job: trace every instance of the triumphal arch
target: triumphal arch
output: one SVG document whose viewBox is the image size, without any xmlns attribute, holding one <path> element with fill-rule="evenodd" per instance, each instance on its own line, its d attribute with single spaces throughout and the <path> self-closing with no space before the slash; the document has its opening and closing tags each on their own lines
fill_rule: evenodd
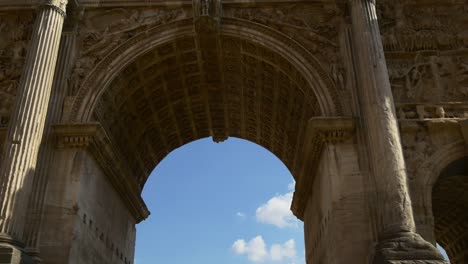
<svg viewBox="0 0 468 264">
<path fill-rule="evenodd" d="M 468 3 L 464 0 L 439 1 L 424 0 L 70 0 L 0 0 L 0 104 L 2 157 L 0 167 L 0 263 L 93 264 L 133 264 L 136 224 L 148 217 L 149 213 L 140 195 L 148 175 L 169 152 L 191 141 L 207 137 L 219 142 L 235 136 L 257 143 L 274 153 L 289 169 L 297 182 L 291 209 L 305 224 L 306 263 L 436 264 L 446 263 L 436 249 L 436 241 L 446 249 L 452 263 L 468 263 Z"/>
</svg>

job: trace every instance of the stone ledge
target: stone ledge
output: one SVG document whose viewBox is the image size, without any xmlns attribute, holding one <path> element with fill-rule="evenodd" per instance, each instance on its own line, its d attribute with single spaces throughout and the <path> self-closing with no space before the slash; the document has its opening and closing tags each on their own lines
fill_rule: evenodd
<svg viewBox="0 0 468 264">
<path fill-rule="evenodd" d="M 310 119 L 307 124 L 305 141 L 302 147 L 302 154 L 304 158 L 304 162 L 300 169 L 296 179 L 296 189 L 294 193 L 291 209 L 295 216 L 302 220 L 309 195 L 309 194 L 312 189 L 315 176 L 320 160 L 321 154 L 326 144 L 337 144 L 354 137 L 355 123 L 354 118 L 348 117 L 319 117 Z"/>
</svg>

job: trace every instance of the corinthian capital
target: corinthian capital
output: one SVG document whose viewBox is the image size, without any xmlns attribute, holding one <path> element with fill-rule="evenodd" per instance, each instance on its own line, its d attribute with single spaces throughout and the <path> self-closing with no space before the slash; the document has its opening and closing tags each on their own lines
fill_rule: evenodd
<svg viewBox="0 0 468 264">
<path fill-rule="evenodd" d="M 66 10 L 67 0 L 42 0 L 41 6 L 49 6 L 55 8 L 61 13 L 64 15 L 66 14 Z"/>
</svg>

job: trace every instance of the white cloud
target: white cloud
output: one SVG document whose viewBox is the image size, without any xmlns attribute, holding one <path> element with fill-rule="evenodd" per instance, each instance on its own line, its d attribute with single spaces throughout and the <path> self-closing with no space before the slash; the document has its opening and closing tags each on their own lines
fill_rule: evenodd
<svg viewBox="0 0 468 264">
<path fill-rule="evenodd" d="M 271 224 L 276 226 L 280 228 L 291 227 L 297 227 L 297 221 L 290 209 L 293 195 L 294 193 L 290 192 L 285 194 L 276 196 L 267 201 L 267 202 L 256 209 L 256 218 L 258 222 L 267 224 Z"/>
<path fill-rule="evenodd" d="M 260 236 L 256 236 L 256 237 L 252 239 L 251 239 L 247 244 L 246 241 L 242 239 L 238 240 L 233 243 L 232 248 L 236 254 L 241 255 L 247 254 L 249 260 L 253 262 L 261 262 L 265 261 L 268 257 L 268 254 L 266 250 L 266 245 L 262 237 Z"/>
<path fill-rule="evenodd" d="M 244 239 L 240 239 L 234 242 L 232 246 L 232 250 L 239 255 L 247 255 L 248 259 L 252 262 L 258 263 L 267 261 L 278 262 L 282 261 L 287 260 L 293 263 L 297 261 L 297 256 L 295 244 L 295 240 L 291 239 L 282 244 L 275 244 L 271 245 L 269 252 L 267 249 L 266 244 L 261 235 L 256 237 L 252 239 L 247 243 Z"/>
<path fill-rule="evenodd" d="M 291 239 L 282 244 L 273 244 L 270 249 L 270 256 L 273 261 L 282 261 L 285 259 L 293 259 L 296 257 L 296 253 L 295 240 Z"/>
<path fill-rule="evenodd" d="M 288 185 L 288 191 L 294 191 L 295 190 L 295 186 L 296 182 L 293 180 L 294 181 L 289 184 Z"/>
<path fill-rule="evenodd" d="M 236 215 L 238 217 L 242 219 L 246 218 L 246 217 L 245 213 L 241 212 L 237 212 Z"/>
</svg>

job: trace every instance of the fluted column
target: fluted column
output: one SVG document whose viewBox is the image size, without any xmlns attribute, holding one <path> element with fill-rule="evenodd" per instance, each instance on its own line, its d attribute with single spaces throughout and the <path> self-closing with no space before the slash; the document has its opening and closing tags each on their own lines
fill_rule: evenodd
<svg viewBox="0 0 468 264">
<path fill-rule="evenodd" d="M 407 176 L 390 82 L 376 12 L 375 0 L 349 0 L 352 33 L 353 51 L 357 77 L 357 92 L 360 108 L 360 125 L 365 136 L 370 169 L 375 186 L 377 199 L 377 230 L 380 244 L 376 248 L 376 255 L 374 259 L 375 263 L 393 263 L 391 262 L 384 262 L 392 259 L 407 260 L 420 260 L 425 259 L 438 260 L 443 258 L 431 244 L 425 241 L 415 233 L 415 226 L 407 180 Z"/>
<path fill-rule="evenodd" d="M 28 215 L 25 229 L 24 240 L 28 254 L 39 258 L 39 233 L 42 222 L 45 196 L 49 178 L 50 166 L 54 159 L 54 144 L 55 136 L 52 130 L 52 125 L 60 122 L 63 104 L 63 102 L 67 94 L 67 82 L 74 60 L 73 56 L 75 47 L 76 37 L 76 33 L 73 31 L 62 33 L 61 41 L 54 78 L 50 99 L 42 143 L 39 153 L 37 166 L 33 182 L 33 187 L 29 199 Z"/>
<path fill-rule="evenodd" d="M 65 14 L 66 0 L 46 0 L 42 2 L 37 15 L 32 36 L 20 82 L 18 94 L 8 129 L 7 137 L 4 144 L 0 174 L 1 187 L 0 192 L 0 242 L 6 243 L 22 247 L 24 228 L 29 198 L 35 172 L 39 148 L 42 138 L 57 57 Z"/>
</svg>

